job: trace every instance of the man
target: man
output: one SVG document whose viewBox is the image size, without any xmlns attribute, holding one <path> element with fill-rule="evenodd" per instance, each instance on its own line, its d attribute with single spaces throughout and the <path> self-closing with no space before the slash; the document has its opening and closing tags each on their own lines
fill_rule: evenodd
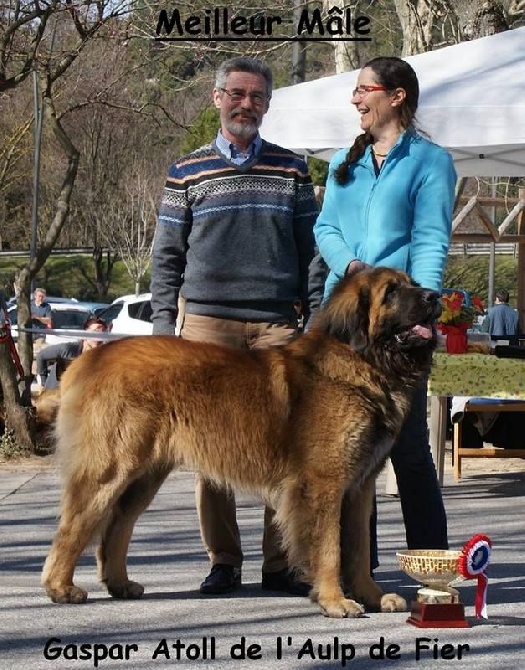
<svg viewBox="0 0 525 670">
<path fill-rule="evenodd" d="M 313 227 L 318 210 L 306 164 L 291 152 L 263 141 L 258 132 L 272 94 L 272 73 L 262 61 L 249 58 L 234 58 L 223 63 L 217 71 L 213 100 L 220 114 L 221 127 L 215 141 L 182 158 L 170 168 L 160 208 L 153 252 L 151 282 L 154 334 L 174 334 L 178 316 L 181 338 L 216 343 L 232 347 L 255 349 L 284 344 L 299 333 L 297 303 L 305 321 L 321 301 L 324 273 L 319 257 L 315 257 Z M 211 571 L 200 587 L 202 594 L 230 593 L 241 584 L 242 551 L 233 495 L 196 476 L 196 495 L 201 534 L 212 565 Z M 262 588 L 306 595 L 309 588 L 288 572 L 286 557 L 272 522 L 273 511 L 265 509 Z M 179 293 L 185 312 L 178 315 Z"/>
<path fill-rule="evenodd" d="M 42 288 L 36 288 L 30 305 L 32 324 L 32 328 L 43 329 L 42 335 L 33 333 L 33 351 L 34 357 L 45 345 L 45 328 L 52 328 L 52 312 L 50 304 L 46 300 L 46 290 Z"/>
<path fill-rule="evenodd" d="M 517 311 L 510 307 L 509 302 L 509 292 L 504 289 L 496 291 L 495 298 L 495 303 L 488 311 L 488 313 L 484 320 L 481 328 L 483 332 L 488 332 L 493 337 L 497 337 L 501 338 L 508 337 L 517 337 L 519 334 L 519 323 Z"/>
<path fill-rule="evenodd" d="M 50 304 L 46 300 L 46 290 L 42 288 L 35 288 L 33 299 L 31 302 L 31 318 L 41 323 L 43 328 L 50 328 L 52 321 L 52 313 Z"/>
<path fill-rule="evenodd" d="M 47 389 L 53 389 L 58 387 L 61 374 L 70 362 L 86 351 L 102 344 L 101 340 L 88 338 L 90 339 L 76 340 L 49 346 L 39 351 L 36 357 L 36 370 L 37 378 L 41 387 Z M 96 317 L 89 317 L 84 324 L 83 329 L 89 332 L 103 332 L 107 331 L 107 325 L 105 321 Z"/>
</svg>

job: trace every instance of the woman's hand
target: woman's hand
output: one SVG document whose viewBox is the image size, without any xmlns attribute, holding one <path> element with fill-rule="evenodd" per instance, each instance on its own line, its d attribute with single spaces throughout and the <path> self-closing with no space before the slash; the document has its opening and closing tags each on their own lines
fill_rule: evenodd
<svg viewBox="0 0 525 670">
<path fill-rule="evenodd" d="M 354 274 L 371 266 L 368 264 L 363 262 L 356 259 L 356 260 L 351 261 L 347 268 L 346 267 L 345 276 L 349 276 Z"/>
</svg>

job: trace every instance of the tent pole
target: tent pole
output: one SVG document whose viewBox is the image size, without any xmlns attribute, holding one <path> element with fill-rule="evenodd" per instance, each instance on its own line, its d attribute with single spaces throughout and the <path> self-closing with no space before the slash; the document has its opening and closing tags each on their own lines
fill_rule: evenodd
<svg viewBox="0 0 525 670">
<path fill-rule="evenodd" d="M 518 245 L 518 272 L 517 295 L 517 307 L 519 316 L 520 334 L 525 332 L 525 242 L 520 242 Z M 524 210 L 522 209 L 518 215 L 517 226 L 517 231 L 519 235 L 525 234 L 525 219 Z M 519 189 L 519 199 L 525 199 L 525 189 Z"/>
<path fill-rule="evenodd" d="M 495 266 L 495 244 L 493 241 L 490 246 L 489 264 L 488 285 L 488 305 L 492 306 L 494 298 L 494 288 Z M 492 185 L 491 187 L 492 197 L 495 198 L 497 189 L 496 186 L 496 177 L 491 177 Z M 493 225 L 495 225 L 496 209 L 494 205 L 491 209 L 491 216 Z"/>
</svg>

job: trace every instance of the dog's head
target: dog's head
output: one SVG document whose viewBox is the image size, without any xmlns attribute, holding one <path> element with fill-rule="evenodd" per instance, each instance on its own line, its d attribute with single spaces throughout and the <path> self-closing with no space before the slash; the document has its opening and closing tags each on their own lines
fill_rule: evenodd
<svg viewBox="0 0 525 670">
<path fill-rule="evenodd" d="M 358 353 L 366 357 L 382 356 L 386 354 L 395 355 L 400 359 L 417 359 L 421 365 L 425 362 L 430 366 L 431 355 L 436 343 L 436 334 L 433 325 L 441 311 L 440 296 L 436 292 L 422 288 L 402 272 L 387 268 L 368 268 L 342 280 L 334 290 L 322 311 L 320 322 L 326 333 L 349 345 Z"/>
</svg>

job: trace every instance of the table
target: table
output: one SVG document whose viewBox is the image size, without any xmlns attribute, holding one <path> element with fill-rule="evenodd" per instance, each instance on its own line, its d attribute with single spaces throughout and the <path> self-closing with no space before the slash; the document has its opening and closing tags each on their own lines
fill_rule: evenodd
<svg viewBox="0 0 525 670">
<path fill-rule="evenodd" d="M 500 358 L 494 355 L 469 353 L 465 354 L 448 354 L 444 352 L 436 352 L 428 385 L 428 394 L 431 398 L 430 403 L 430 431 L 429 440 L 440 484 L 443 484 L 447 415 L 447 396 L 468 396 L 492 398 L 525 400 L 525 359 Z M 392 495 L 398 491 L 393 470 L 389 463 L 385 492 Z"/>
<path fill-rule="evenodd" d="M 428 385 L 428 394 L 431 398 L 430 435 L 429 439 L 440 483 L 443 479 L 447 415 L 446 396 L 469 396 L 502 399 L 512 399 L 525 400 L 525 359 L 500 358 L 494 355 L 473 354 L 448 354 L 438 351 L 434 356 L 434 361 Z"/>
</svg>

